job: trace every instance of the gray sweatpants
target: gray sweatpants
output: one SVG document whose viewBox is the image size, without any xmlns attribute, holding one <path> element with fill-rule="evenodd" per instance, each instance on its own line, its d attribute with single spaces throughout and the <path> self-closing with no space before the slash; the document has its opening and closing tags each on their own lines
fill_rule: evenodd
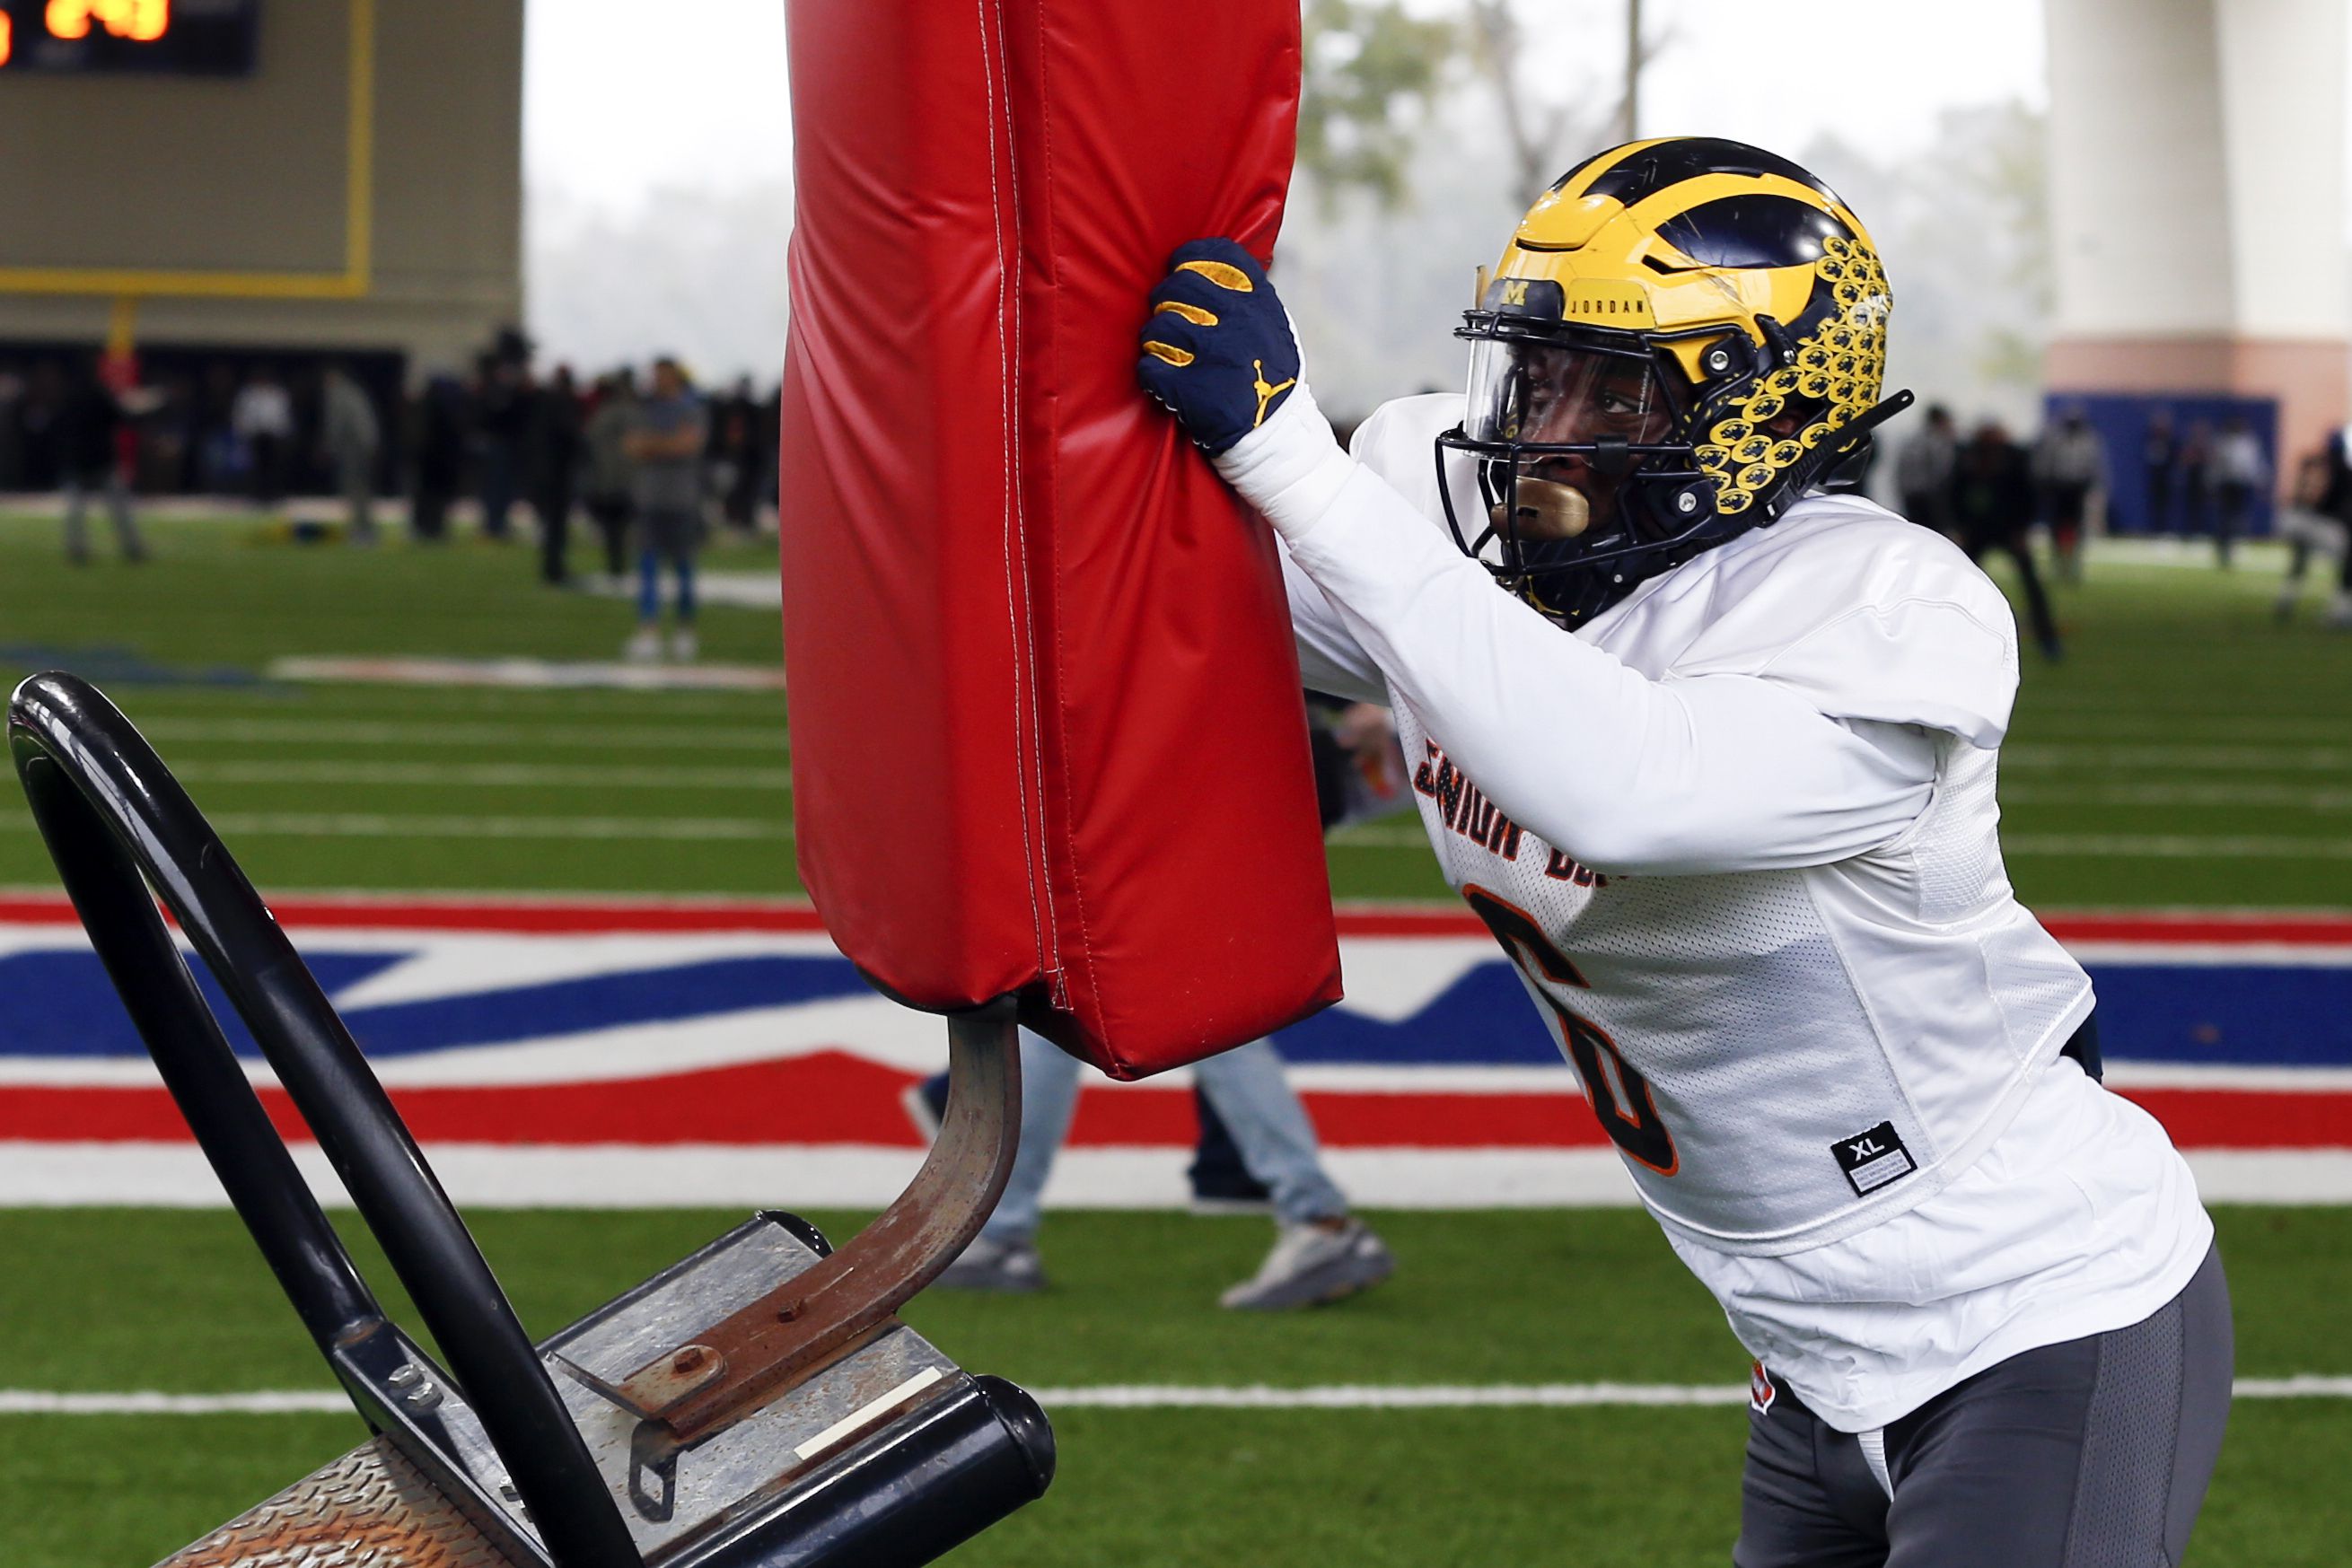
<svg viewBox="0 0 2352 1568">
<path fill-rule="evenodd" d="M 1839 1434 L 1780 1389 L 1759 1412 L 1752 1405 L 1735 1568 L 2170 1568 L 2180 1562 L 2220 1449 L 2231 1396 L 2234 1356 L 2229 1294 L 2218 1251 L 2210 1252 L 2181 1294 L 2140 1324 L 2023 1353 L 1974 1375 L 1874 1434 Z"/>
</svg>

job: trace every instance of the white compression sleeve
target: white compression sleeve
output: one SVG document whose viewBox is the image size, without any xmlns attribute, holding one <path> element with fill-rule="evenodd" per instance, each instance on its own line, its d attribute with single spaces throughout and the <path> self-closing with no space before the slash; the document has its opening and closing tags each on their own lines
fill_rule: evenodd
<svg viewBox="0 0 2352 1568">
<path fill-rule="evenodd" d="M 1627 873 L 1685 873 L 1769 869 L 1830 862 L 1885 843 L 1916 819 L 1932 792 L 1937 747 L 1927 735 L 1880 724 L 1849 728 L 1770 681 L 1738 674 L 1653 681 L 1563 631 L 1496 586 L 1485 570 L 1451 547 L 1402 496 L 1322 436 L 1318 450 L 1307 422 L 1276 420 L 1225 455 L 1219 466 L 1284 535 L 1291 558 L 1311 579 L 1354 641 L 1477 786 L 1518 823 L 1594 869 Z"/>
</svg>

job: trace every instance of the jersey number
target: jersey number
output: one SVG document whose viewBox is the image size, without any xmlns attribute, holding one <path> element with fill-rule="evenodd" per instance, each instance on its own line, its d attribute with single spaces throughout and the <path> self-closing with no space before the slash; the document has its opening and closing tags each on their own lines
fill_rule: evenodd
<svg viewBox="0 0 2352 1568">
<path fill-rule="evenodd" d="M 1530 979 L 1559 1021 L 1571 1058 L 1603 1130 L 1627 1156 L 1665 1176 L 1675 1175 L 1679 1156 L 1669 1132 L 1655 1107 L 1650 1082 L 1625 1061 L 1607 1033 L 1597 1025 L 1565 1008 L 1550 995 L 1548 985 L 1585 988 L 1589 984 L 1568 956 L 1560 953 L 1531 914 L 1472 883 L 1463 889 L 1466 902 L 1495 936 L 1508 956 Z"/>
</svg>

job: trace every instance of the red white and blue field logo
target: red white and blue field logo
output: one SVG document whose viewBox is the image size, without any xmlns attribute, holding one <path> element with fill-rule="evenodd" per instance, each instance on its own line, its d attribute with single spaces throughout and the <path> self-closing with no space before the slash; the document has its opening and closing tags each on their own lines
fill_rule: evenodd
<svg viewBox="0 0 2352 1568">
<path fill-rule="evenodd" d="M 295 898 L 274 906 L 458 1200 L 471 1204 L 619 1206 L 880 1204 L 897 1192 L 919 1162 L 922 1141 L 899 1104 L 904 1088 L 944 1063 L 944 1028 L 870 991 L 803 904 Z M 1491 937 L 1466 912 L 1419 908 L 1342 914 L 1348 999 L 1276 1037 L 1343 1186 L 1368 1207 L 1631 1203 L 1631 1186 Z M 2109 1083 L 2151 1109 L 2189 1153 L 2208 1200 L 2352 1202 L 2352 917 L 2056 916 L 2047 923 L 2094 973 Z M 63 899 L 0 895 L 0 1204 L 211 1204 L 222 1199 Z M 1048 1200 L 1109 1207 L 1181 1203 L 1192 1101 L 1181 1072 L 1131 1086 L 1090 1080 Z M 238 1041 L 273 1113 L 299 1141 L 303 1133 L 248 1041 Z M 307 1169 L 329 1182 L 314 1145 L 297 1142 Z"/>
</svg>

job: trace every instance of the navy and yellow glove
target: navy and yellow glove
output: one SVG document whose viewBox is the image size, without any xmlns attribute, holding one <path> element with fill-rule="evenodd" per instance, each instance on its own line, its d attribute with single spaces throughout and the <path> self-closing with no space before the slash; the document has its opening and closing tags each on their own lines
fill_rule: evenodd
<svg viewBox="0 0 2352 1568">
<path fill-rule="evenodd" d="M 1290 322 L 1263 268 L 1244 247 L 1225 238 L 1192 241 L 1172 253 L 1170 276 L 1150 294 L 1151 313 L 1142 327 L 1139 377 L 1145 389 L 1177 417 L 1192 439 L 1211 456 L 1223 453 L 1265 422 L 1300 385 L 1301 356 Z"/>
</svg>

